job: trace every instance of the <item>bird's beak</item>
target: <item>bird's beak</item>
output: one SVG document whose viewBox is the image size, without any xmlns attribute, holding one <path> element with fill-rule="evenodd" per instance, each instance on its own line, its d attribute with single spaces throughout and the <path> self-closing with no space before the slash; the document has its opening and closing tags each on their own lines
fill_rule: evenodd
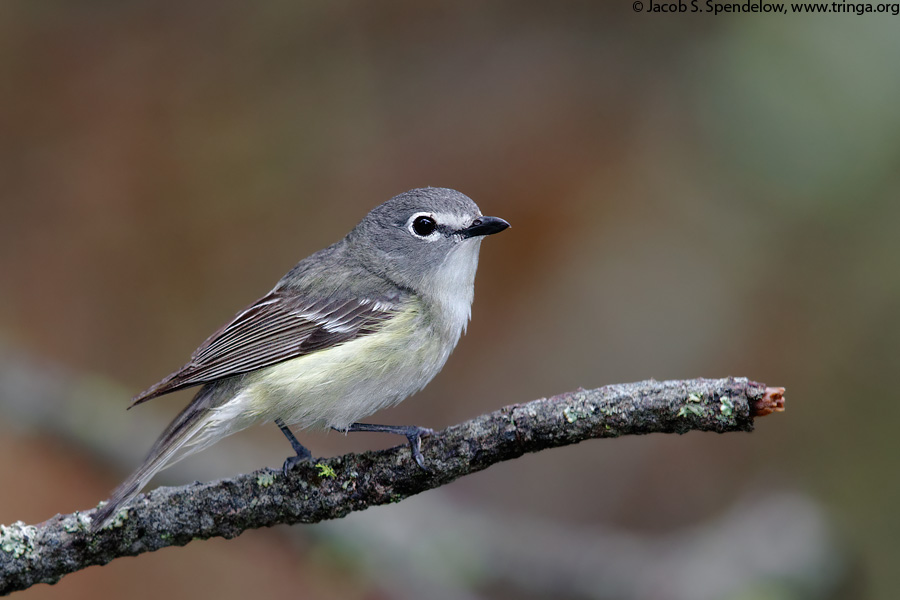
<svg viewBox="0 0 900 600">
<path fill-rule="evenodd" d="M 457 232 L 464 237 L 462 238 L 467 238 L 491 235 L 502 231 L 510 227 L 510 224 L 502 218 L 487 216 L 483 216 L 475 219 L 470 226 Z"/>
</svg>

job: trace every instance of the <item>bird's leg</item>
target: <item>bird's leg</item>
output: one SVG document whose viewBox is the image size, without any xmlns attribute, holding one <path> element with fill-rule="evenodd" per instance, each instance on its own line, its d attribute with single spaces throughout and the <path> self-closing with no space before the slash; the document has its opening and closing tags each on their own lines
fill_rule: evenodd
<svg viewBox="0 0 900 600">
<path fill-rule="evenodd" d="M 428 472 L 421 451 L 421 438 L 434 433 L 433 430 L 416 426 L 401 426 L 383 425 L 360 423 L 353 423 L 344 431 L 348 432 L 378 432 L 396 434 L 406 436 L 411 450 L 412 456 L 419 467 Z M 343 431 L 339 429 L 333 428 L 338 431 Z"/>
<path fill-rule="evenodd" d="M 297 456 L 291 456 L 285 459 L 283 466 L 283 473 L 286 477 L 290 470 L 297 464 L 304 461 L 312 460 L 312 455 L 310 451 L 299 442 L 295 436 L 282 419 L 278 418 L 274 421 L 288 440 Z"/>
</svg>

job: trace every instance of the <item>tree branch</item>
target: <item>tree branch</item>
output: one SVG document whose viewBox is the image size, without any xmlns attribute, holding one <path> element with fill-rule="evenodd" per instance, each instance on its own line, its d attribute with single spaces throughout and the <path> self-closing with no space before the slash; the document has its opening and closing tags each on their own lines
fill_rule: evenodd
<svg viewBox="0 0 900 600">
<path fill-rule="evenodd" d="M 515 404 L 449 428 L 424 439 L 422 450 L 430 471 L 424 473 L 409 457 L 407 446 L 328 459 L 297 466 L 288 478 L 271 468 L 215 482 L 159 488 L 136 498 L 130 507 L 120 512 L 114 524 L 92 536 L 88 531 L 92 511 L 56 516 L 33 527 L 20 523 L 0 527 L 0 595 L 27 588 L 36 583 L 55 583 L 65 574 L 111 560 L 217 536 L 232 538 L 246 530 L 280 524 L 311 523 L 342 517 L 351 512 L 400 500 L 526 453 L 580 442 L 589 439 L 653 433 L 685 433 L 692 430 L 721 432 L 753 430 L 753 418 L 783 409 L 783 388 L 770 388 L 743 378 L 713 380 L 651 381 L 570 392 L 524 404 Z"/>
</svg>

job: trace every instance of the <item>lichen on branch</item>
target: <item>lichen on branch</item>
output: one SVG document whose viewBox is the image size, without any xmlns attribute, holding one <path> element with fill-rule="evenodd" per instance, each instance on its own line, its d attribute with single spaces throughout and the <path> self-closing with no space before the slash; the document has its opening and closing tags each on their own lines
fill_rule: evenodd
<svg viewBox="0 0 900 600">
<path fill-rule="evenodd" d="M 422 450 L 429 471 L 423 472 L 411 459 L 406 445 L 386 450 L 347 455 L 296 466 L 288 476 L 270 468 L 213 482 L 159 488 L 140 496 L 118 514 L 111 525 L 95 534 L 89 533 L 93 509 L 54 517 L 33 527 L 20 522 L 0 528 L 0 595 L 27 588 L 36 583 L 54 583 L 66 574 L 111 560 L 213 537 L 232 538 L 249 529 L 281 524 L 310 523 L 339 518 L 367 507 L 395 502 L 520 455 L 591 439 L 655 433 L 717 432 L 752 431 L 754 418 L 784 409 L 783 388 L 773 388 L 741 378 L 638 382 L 570 392 L 510 406 L 451 427 L 423 439 Z"/>
</svg>

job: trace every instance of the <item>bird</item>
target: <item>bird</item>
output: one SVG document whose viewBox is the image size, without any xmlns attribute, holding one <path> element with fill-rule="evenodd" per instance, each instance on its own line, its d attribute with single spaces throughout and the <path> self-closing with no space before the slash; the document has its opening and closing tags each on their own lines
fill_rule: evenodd
<svg viewBox="0 0 900 600">
<path fill-rule="evenodd" d="M 313 458 L 310 452 L 297 439 L 290 426 L 342 431 L 379 431 L 406 436 L 413 460 L 425 470 L 420 439 L 432 431 L 422 427 L 360 423 L 362 419 L 396 404 L 425 387 L 443 367 L 470 321 L 475 277 L 482 239 L 509 228 L 507 220 L 483 215 L 473 199 L 449 188 L 425 187 L 401 193 L 371 210 L 343 239 L 301 260 L 267 293 L 210 336 L 184 366 L 133 398 L 130 408 L 173 391 L 200 386 L 192 400 L 164 430 L 141 465 L 113 492 L 109 500 L 98 508 L 92 520 L 92 531 L 100 531 L 141 491 L 158 471 L 251 425 L 275 422 L 295 451 L 283 464 L 285 476 L 298 463 Z"/>
</svg>

